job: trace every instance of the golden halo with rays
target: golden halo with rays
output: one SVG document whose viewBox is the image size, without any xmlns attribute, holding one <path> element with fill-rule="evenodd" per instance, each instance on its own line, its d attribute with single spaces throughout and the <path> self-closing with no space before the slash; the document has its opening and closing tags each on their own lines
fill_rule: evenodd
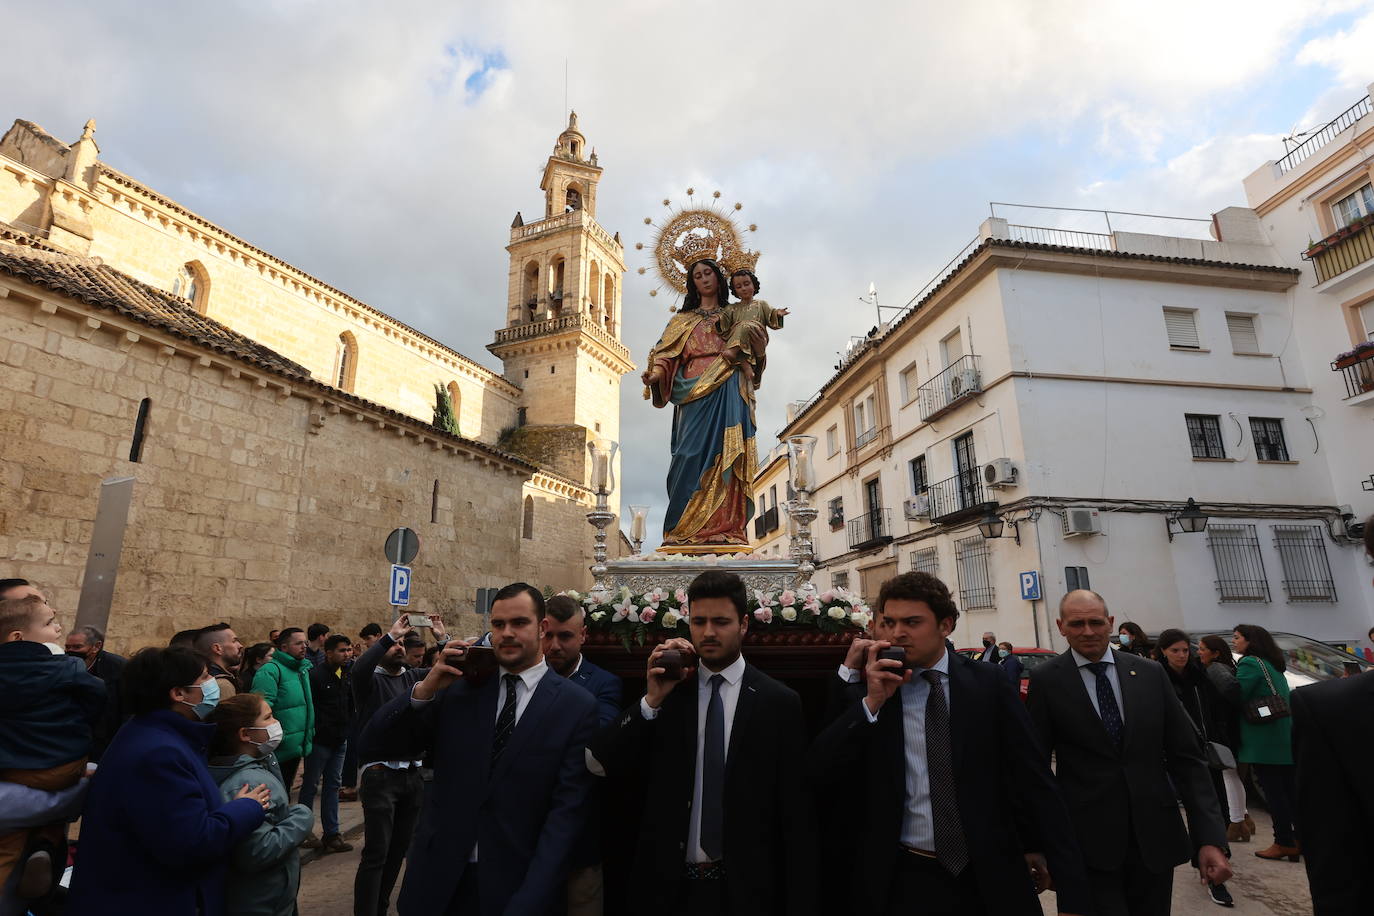
<svg viewBox="0 0 1374 916">
<path fill-rule="evenodd" d="M 716 261 L 727 274 L 739 269 L 754 269 L 760 252 L 749 250 L 744 244 L 742 227 L 719 207 L 721 192 L 715 190 L 707 201 L 697 202 L 694 188 L 687 188 L 688 204 L 676 205 L 666 197 L 661 203 L 670 212 L 661 222 L 647 216 L 643 222 L 653 230 L 651 267 L 640 267 L 637 272 L 644 276 L 651 268 L 660 281 L 650 292 L 650 296 L 657 296 L 659 289 L 666 286 L 681 296 L 686 294 L 689 268 L 697 261 L 708 258 Z M 732 209 L 738 213 L 744 205 L 735 202 Z M 642 242 L 635 244 L 636 250 L 644 250 L 647 246 Z M 751 224 L 744 228 L 751 232 L 757 230 L 757 225 Z"/>
</svg>

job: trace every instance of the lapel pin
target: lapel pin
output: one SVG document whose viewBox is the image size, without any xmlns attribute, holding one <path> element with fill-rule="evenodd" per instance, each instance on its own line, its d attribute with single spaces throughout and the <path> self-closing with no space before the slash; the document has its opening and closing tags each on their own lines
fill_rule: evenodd
<svg viewBox="0 0 1374 916">
<path fill-rule="evenodd" d="M 1131 669 L 1129 673 L 1130 673 L 1131 676 L 1136 676 L 1136 672 L 1137 673 L 1135 669 Z"/>
</svg>

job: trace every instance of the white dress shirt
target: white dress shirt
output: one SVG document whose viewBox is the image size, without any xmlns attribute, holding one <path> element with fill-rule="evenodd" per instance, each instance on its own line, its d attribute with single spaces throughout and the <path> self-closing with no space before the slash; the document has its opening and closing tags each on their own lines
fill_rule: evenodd
<svg viewBox="0 0 1374 916">
<path fill-rule="evenodd" d="M 925 717 L 930 685 L 922 673 L 925 669 L 913 667 L 912 680 L 901 687 L 903 741 L 905 753 L 905 803 L 900 840 L 904 845 L 928 851 L 935 851 L 934 813 L 931 802 L 926 747 Z M 946 649 L 931 669 L 941 673 L 940 684 L 949 711 L 950 705 L 949 676 L 949 653 Z M 866 703 L 859 701 L 870 723 L 877 723 L 877 717 L 870 712 Z"/>
<path fill-rule="evenodd" d="M 704 863 L 714 861 L 700 848 L 700 812 L 702 807 L 705 728 L 711 694 L 710 677 L 717 673 L 724 677 L 719 689 L 724 715 L 724 743 L 728 761 L 731 733 L 746 664 L 741 656 L 720 672 L 712 672 L 703 665 L 697 671 L 698 709 L 693 797 L 686 848 L 687 852 L 686 861 L 693 863 Z M 641 702 L 641 712 L 647 720 L 655 719 L 660 711 L 648 706 L 646 697 Z"/>
<path fill-rule="evenodd" d="M 1093 707 L 1101 718 L 1101 712 L 1098 702 L 1096 682 L 1097 676 L 1088 666 L 1094 662 L 1071 649 L 1073 659 L 1078 668 L 1081 678 Z M 1100 661 L 1109 663 L 1106 675 L 1115 696 L 1117 707 L 1123 723 L 1125 719 L 1125 709 L 1113 650 L 1109 645 Z"/>
</svg>

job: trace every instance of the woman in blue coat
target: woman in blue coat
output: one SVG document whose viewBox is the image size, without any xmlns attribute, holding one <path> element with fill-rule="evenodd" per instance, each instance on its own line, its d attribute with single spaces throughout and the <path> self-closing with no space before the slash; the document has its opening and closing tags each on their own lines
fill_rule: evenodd
<svg viewBox="0 0 1374 916">
<path fill-rule="evenodd" d="M 198 654 L 184 648 L 148 649 L 136 653 L 125 666 L 122 692 L 133 718 L 121 728 L 105 752 L 91 786 L 83 816 L 67 911 L 72 916 L 156 913 L 165 916 L 224 916 L 224 878 L 232 847 L 262 824 L 271 797 L 266 785 L 244 786 L 232 801 L 224 802 L 206 764 L 206 747 L 217 729 L 200 721 L 218 702 L 218 686 Z"/>
</svg>

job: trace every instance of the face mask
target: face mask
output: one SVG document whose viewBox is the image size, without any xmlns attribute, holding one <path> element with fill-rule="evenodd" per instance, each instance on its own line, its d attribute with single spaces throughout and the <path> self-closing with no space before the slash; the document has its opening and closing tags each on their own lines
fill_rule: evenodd
<svg viewBox="0 0 1374 916">
<path fill-rule="evenodd" d="M 1002 658 L 1007 658 L 1012 654 L 1008 650 L 1004 649 L 999 649 L 999 656 Z"/>
<path fill-rule="evenodd" d="M 265 756 L 272 752 L 279 747 L 283 737 L 283 729 L 280 722 L 275 721 L 264 727 L 253 727 L 255 730 L 259 728 L 267 732 L 267 739 L 262 742 L 252 742 L 259 752 L 259 756 Z"/>
<path fill-rule="evenodd" d="M 1119 637 L 1119 641 L 1122 647 L 1126 647 L 1130 645 L 1132 640 L 1131 634 L 1121 634 Z"/>
<path fill-rule="evenodd" d="M 991 647 L 993 644 L 992 640 L 984 639 L 981 643 L 986 647 Z"/>
<path fill-rule="evenodd" d="M 213 678 L 203 683 L 182 689 L 192 689 L 198 686 L 202 691 L 203 700 L 197 704 L 191 704 L 184 701 L 178 701 L 185 705 L 191 706 L 199 719 L 204 720 L 217 705 L 220 697 L 220 688 L 217 680 Z"/>
</svg>

